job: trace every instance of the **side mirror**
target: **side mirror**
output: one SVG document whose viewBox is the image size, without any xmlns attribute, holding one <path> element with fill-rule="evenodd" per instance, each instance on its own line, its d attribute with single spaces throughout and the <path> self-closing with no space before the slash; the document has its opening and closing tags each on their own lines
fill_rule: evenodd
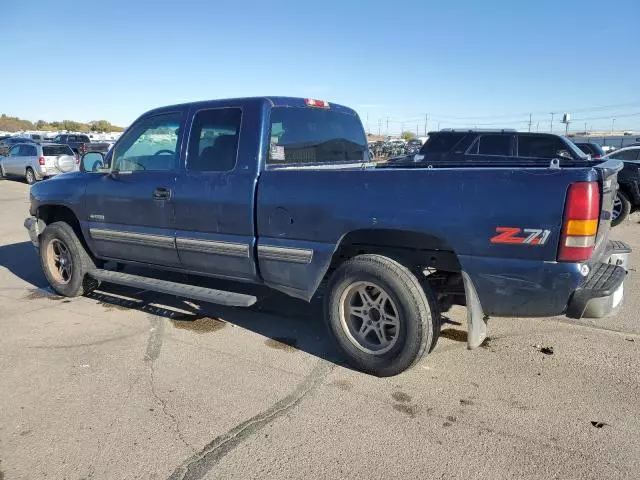
<svg viewBox="0 0 640 480">
<path fill-rule="evenodd" d="M 566 150 L 560 150 L 557 152 L 557 156 L 561 158 L 572 160 L 573 158 L 570 153 Z"/>
<path fill-rule="evenodd" d="M 80 170 L 84 172 L 99 172 L 104 169 L 104 154 L 99 152 L 88 152 L 83 155 L 81 159 L 80 166 Z"/>
</svg>

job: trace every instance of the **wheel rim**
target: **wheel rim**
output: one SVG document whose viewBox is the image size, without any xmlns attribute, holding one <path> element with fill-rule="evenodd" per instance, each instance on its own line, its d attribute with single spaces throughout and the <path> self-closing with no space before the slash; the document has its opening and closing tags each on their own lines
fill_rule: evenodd
<svg viewBox="0 0 640 480">
<path fill-rule="evenodd" d="M 619 195 L 617 194 L 614 200 L 612 211 L 612 220 L 615 220 L 614 221 L 621 215 L 622 211 L 622 201 Z"/>
<path fill-rule="evenodd" d="M 34 179 L 34 175 L 32 171 L 31 170 L 27 170 L 26 174 L 27 182 L 29 183 L 33 183 Z"/>
<path fill-rule="evenodd" d="M 64 242 L 58 239 L 53 239 L 48 243 L 46 254 L 47 268 L 57 283 L 66 284 L 71 280 L 72 274 L 73 263 L 70 251 Z"/>
<path fill-rule="evenodd" d="M 389 295 L 379 286 L 370 282 L 357 282 L 350 285 L 343 293 L 340 300 L 340 321 L 344 332 L 352 343 L 363 352 L 374 355 L 381 355 L 389 351 L 396 344 L 400 331 L 400 317 L 395 304 Z"/>
</svg>

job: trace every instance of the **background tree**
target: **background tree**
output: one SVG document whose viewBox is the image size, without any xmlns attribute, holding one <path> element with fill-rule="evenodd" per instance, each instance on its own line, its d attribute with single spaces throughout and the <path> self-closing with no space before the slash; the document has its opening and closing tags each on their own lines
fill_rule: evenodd
<svg viewBox="0 0 640 480">
<path fill-rule="evenodd" d="M 405 140 L 409 140 L 415 138 L 416 138 L 416 136 L 413 132 L 407 131 L 403 131 L 401 135 L 401 137 Z"/>
</svg>

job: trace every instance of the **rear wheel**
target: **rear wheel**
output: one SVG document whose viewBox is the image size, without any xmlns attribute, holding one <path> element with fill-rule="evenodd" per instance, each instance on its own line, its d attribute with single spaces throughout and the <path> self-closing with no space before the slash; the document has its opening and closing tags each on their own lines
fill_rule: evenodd
<svg viewBox="0 0 640 480">
<path fill-rule="evenodd" d="M 623 192 L 619 190 L 614 201 L 612 212 L 612 226 L 616 226 L 623 222 L 629 215 L 631 211 L 631 203 L 627 195 Z"/>
<path fill-rule="evenodd" d="M 36 177 L 34 172 L 29 166 L 26 170 L 25 177 L 27 184 L 32 185 L 36 182 Z"/>
<path fill-rule="evenodd" d="M 326 317 L 329 329 L 340 351 L 351 365 L 365 372 L 380 376 L 391 376 L 402 372 L 416 363 L 427 350 L 431 348 L 439 317 L 437 307 L 427 283 L 423 286 L 417 277 L 407 267 L 392 259 L 379 255 L 360 255 L 342 264 L 332 276 L 326 301 Z"/>
<path fill-rule="evenodd" d="M 96 268 L 94 263 L 70 225 L 65 222 L 56 222 L 46 227 L 40 238 L 40 256 L 42 269 L 49 283 L 56 292 L 63 296 L 74 297 L 88 293 L 99 286 L 99 282 L 86 274 Z"/>
</svg>

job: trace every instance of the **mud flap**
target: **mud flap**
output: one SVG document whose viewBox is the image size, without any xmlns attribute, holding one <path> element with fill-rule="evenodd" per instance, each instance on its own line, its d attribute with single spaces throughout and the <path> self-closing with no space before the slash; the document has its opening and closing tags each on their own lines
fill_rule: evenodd
<svg viewBox="0 0 640 480">
<path fill-rule="evenodd" d="M 467 343 L 468 349 L 474 349 L 480 346 L 487 336 L 487 325 L 480 301 L 473 283 L 467 272 L 462 271 L 466 299 L 468 328 Z"/>
</svg>

